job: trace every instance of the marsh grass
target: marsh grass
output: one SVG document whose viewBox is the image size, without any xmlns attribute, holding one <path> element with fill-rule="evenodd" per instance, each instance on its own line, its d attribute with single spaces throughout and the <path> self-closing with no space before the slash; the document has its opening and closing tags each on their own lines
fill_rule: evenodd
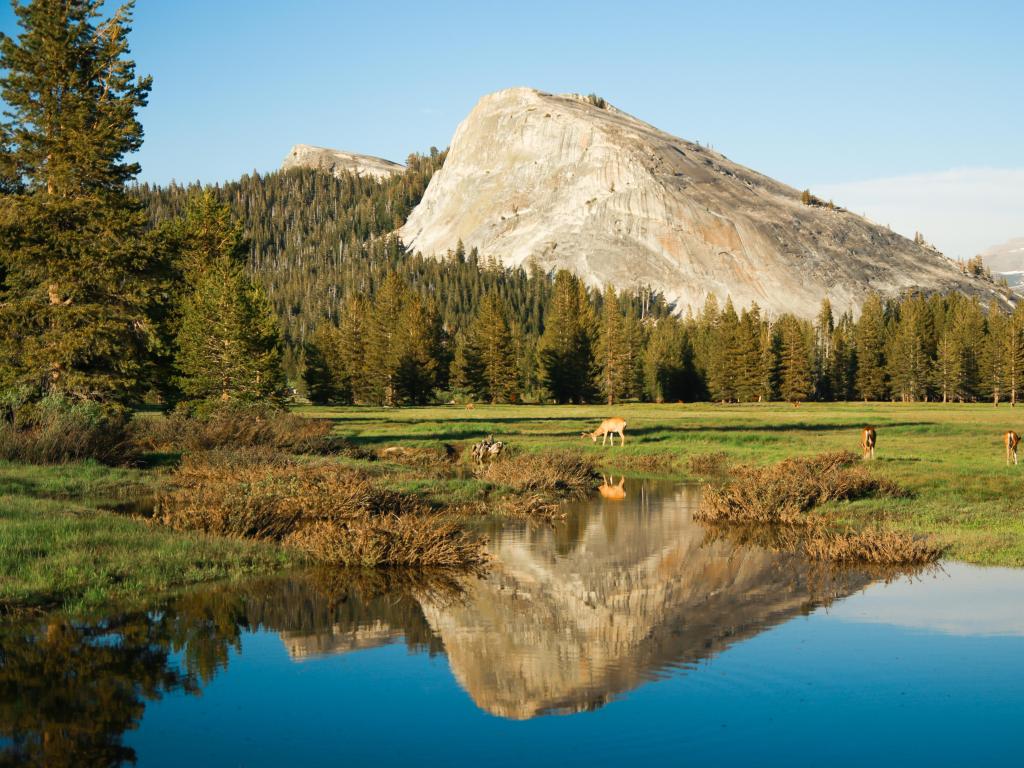
<svg viewBox="0 0 1024 768">
<path fill-rule="evenodd" d="M 918 565 L 936 562 L 947 548 L 923 537 L 873 526 L 857 531 L 836 532 L 831 514 L 815 512 L 816 507 L 831 502 L 873 497 L 905 498 L 906 492 L 891 481 L 875 478 L 854 453 L 834 452 L 812 457 L 790 459 L 765 467 L 740 466 L 734 469 L 725 483 L 705 487 L 695 518 L 712 524 L 741 526 L 740 539 L 777 551 L 802 551 L 810 560 L 840 562 L 860 562 L 881 565 Z"/>
<path fill-rule="evenodd" d="M 370 567 L 393 566 L 442 566 L 475 565 L 483 562 L 482 544 L 437 513 L 420 497 L 380 487 L 368 474 L 327 462 L 303 462 L 289 457 L 248 453 L 214 452 L 187 456 L 172 478 L 172 486 L 158 497 L 156 516 L 160 522 L 177 530 L 197 531 L 226 537 L 272 541 L 297 550 L 323 563 Z"/>
<path fill-rule="evenodd" d="M 577 452 L 564 450 L 560 451 L 544 451 L 536 453 L 509 453 L 485 464 L 477 472 L 478 477 L 489 482 L 505 486 L 519 492 L 551 492 L 566 496 L 583 494 L 593 490 L 599 483 L 600 477 L 591 458 Z"/>
<path fill-rule="evenodd" d="M 220 449 L 266 448 L 293 454 L 322 455 L 340 454 L 363 459 L 373 458 L 373 452 L 358 447 L 341 437 L 332 434 L 331 422 L 307 418 L 272 407 L 242 404 L 226 404 L 196 412 L 176 411 L 165 416 L 154 415 L 137 417 L 132 425 L 135 444 L 144 450 L 192 452 Z"/>
<path fill-rule="evenodd" d="M 78 402 L 52 395 L 39 402 L 21 406 L 10 420 L 0 421 L 0 459 L 37 465 L 58 464 L 87 460 L 92 460 L 109 465 L 124 465 L 133 463 L 139 456 L 130 434 L 131 414 L 120 408 L 87 401 Z"/>
<path fill-rule="evenodd" d="M 705 487 L 695 518 L 703 521 L 798 525 L 815 525 L 818 519 L 809 514 L 815 507 L 831 501 L 883 496 L 901 497 L 906 493 L 893 482 L 875 477 L 865 468 L 857 455 L 851 452 L 831 452 L 816 456 L 790 459 L 765 467 L 747 465 L 733 468 L 726 483 Z"/>
</svg>

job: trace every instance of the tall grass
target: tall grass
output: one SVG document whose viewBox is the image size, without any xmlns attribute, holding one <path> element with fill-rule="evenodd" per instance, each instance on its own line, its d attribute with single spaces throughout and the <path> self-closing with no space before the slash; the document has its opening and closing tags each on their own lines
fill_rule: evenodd
<svg viewBox="0 0 1024 768">
<path fill-rule="evenodd" d="M 270 448 L 294 454 L 351 454 L 361 458 L 372 458 L 371 452 L 358 450 L 343 438 L 331 435 L 331 422 L 307 418 L 267 405 L 228 402 L 213 404 L 197 409 L 180 409 L 164 417 L 137 418 L 133 430 L 136 444 L 149 450 L 205 451 L 222 448 L 234 449 L 259 447 Z"/>
<path fill-rule="evenodd" d="M 484 465 L 478 472 L 478 476 L 486 481 L 505 486 L 520 492 L 547 491 L 567 495 L 581 494 L 592 490 L 597 487 L 600 477 L 591 458 L 573 451 L 546 451 L 537 453 L 506 454 Z"/>
<path fill-rule="evenodd" d="M 726 483 L 705 487 L 695 518 L 707 521 L 807 525 L 816 522 L 808 513 L 817 506 L 835 500 L 849 500 L 867 497 L 905 495 L 904 491 L 890 481 L 876 478 L 865 468 L 857 455 L 851 452 L 832 452 L 816 456 L 790 459 L 765 467 L 747 465 L 733 468 Z"/>
<path fill-rule="evenodd" d="M 172 478 L 172 488 L 159 495 L 156 518 L 173 528 L 239 538 L 275 541 L 299 550 L 324 563 L 370 567 L 404 565 L 449 567 L 482 563 L 484 556 L 481 543 L 447 522 L 415 496 L 381 488 L 366 473 L 329 463 L 309 463 L 260 451 L 238 452 L 217 451 L 187 456 Z"/>
<path fill-rule="evenodd" d="M 860 531 L 836 532 L 829 515 L 814 514 L 815 507 L 830 501 L 882 496 L 898 497 L 907 493 L 890 481 L 876 479 L 854 453 L 834 452 L 812 457 L 790 459 L 765 467 L 737 466 L 724 484 L 706 486 L 695 518 L 716 525 L 739 526 L 748 540 L 776 550 L 801 550 L 810 560 L 895 565 L 917 565 L 935 562 L 943 553 L 945 548 L 921 537 L 876 527 L 868 527 Z"/>
<path fill-rule="evenodd" d="M 89 459 L 112 465 L 131 463 L 136 457 L 136 451 L 129 434 L 130 414 L 125 410 L 115 406 L 89 401 L 77 401 L 58 395 L 52 395 L 34 403 L 21 404 L 10 412 L 10 418 L 0 423 L 0 459 L 31 464 L 58 464 Z"/>
</svg>

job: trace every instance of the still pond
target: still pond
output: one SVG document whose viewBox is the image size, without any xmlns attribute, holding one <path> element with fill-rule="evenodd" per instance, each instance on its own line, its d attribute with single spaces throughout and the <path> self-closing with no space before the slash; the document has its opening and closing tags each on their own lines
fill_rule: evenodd
<svg viewBox="0 0 1024 768">
<path fill-rule="evenodd" d="M 911 575 L 825 569 L 763 547 L 752 537 L 714 534 L 692 520 L 698 489 L 673 483 L 630 480 L 609 484 L 604 497 L 568 504 L 565 518 L 553 524 L 493 523 L 487 532 L 495 561 L 486 576 L 311 572 L 234 586 L 197 589 L 152 610 L 75 623 L 41 620 L 0 624 L 0 765 L 283 766 L 297 765 L 586 766 L 656 763 L 668 765 L 903 766 L 1024 765 L 1024 571 L 950 564 Z"/>
</svg>

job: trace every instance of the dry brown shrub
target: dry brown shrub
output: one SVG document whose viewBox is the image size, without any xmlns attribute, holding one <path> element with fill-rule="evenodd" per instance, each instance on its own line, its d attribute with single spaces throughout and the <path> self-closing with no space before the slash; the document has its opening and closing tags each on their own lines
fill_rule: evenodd
<svg viewBox="0 0 1024 768">
<path fill-rule="evenodd" d="M 857 562 L 882 565 L 923 565 L 936 562 L 943 554 L 946 548 L 927 539 L 900 532 L 875 528 L 866 528 L 860 531 L 835 532 L 826 530 L 818 531 L 804 541 L 804 552 L 811 560 L 838 562 Z"/>
<path fill-rule="evenodd" d="M 170 486 L 157 499 L 156 519 L 173 528 L 233 537 L 272 540 L 296 547 L 318 560 L 334 564 L 376 566 L 389 565 L 473 565 L 483 562 L 482 544 L 444 521 L 419 498 L 378 487 L 366 474 L 327 463 L 302 463 L 289 457 L 267 456 L 253 450 L 241 452 L 211 451 L 187 457 L 173 476 Z"/>
<path fill-rule="evenodd" d="M 373 458 L 373 453 L 359 448 L 343 438 L 331 435 L 332 425 L 327 421 L 307 418 L 273 407 L 229 403 L 194 412 L 178 411 L 163 417 L 154 416 L 136 419 L 134 439 L 138 446 L 147 450 L 175 450 L 190 452 L 224 448 L 233 449 L 257 447 L 270 448 L 295 454 L 344 455 L 356 458 Z"/>
<path fill-rule="evenodd" d="M 481 479 L 519 491 L 546 491 L 566 495 L 587 493 L 597 486 L 600 478 L 591 459 L 581 454 L 569 451 L 546 451 L 539 453 L 526 453 L 515 455 L 504 455 L 484 465 L 476 472 Z"/>
<path fill-rule="evenodd" d="M 445 471 L 450 471 L 450 465 L 460 459 L 460 454 L 456 446 L 446 444 L 439 448 L 424 447 L 392 446 L 381 449 L 376 453 L 376 457 L 382 460 L 420 469 Z"/>
<path fill-rule="evenodd" d="M 848 500 L 880 495 L 899 496 L 906 493 L 892 482 L 873 477 L 861 463 L 857 455 L 850 452 L 834 452 L 811 457 L 788 459 L 768 467 L 742 466 L 732 469 L 729 482 L 718 486 L 709 486 L 704 489 L 696 518 L 707 521 L 764 523 L 794 525 L 814 524 L 817 519 L 807 514 L 816 506 L 834 500 Z"/>
<path fill-rule="evenodd" d="M 687 464 L 690 471 L 695 475 L 706 478 L 722 476 L 727 472 L 730 466 L 730 460 L 728 456 L 724 451 L 714 452 L 694 455 L 689 457 Z"/>
</svg>

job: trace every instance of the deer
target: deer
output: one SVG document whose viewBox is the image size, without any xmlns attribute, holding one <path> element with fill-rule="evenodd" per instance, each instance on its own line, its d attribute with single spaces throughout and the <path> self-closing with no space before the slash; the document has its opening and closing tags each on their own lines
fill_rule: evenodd
<svg viewBox="0 0 1024 768">
<path fill-rule="evenodd" d="M 581 432 L 581 438 L 590 437 L 595 444 L 598 436 L 602 436 L 602 446 L 606 445 L 606 440 L 610 437 L 612 446 L 614 446 L 614 436 L 617 434 L 620 438 L 620 448 L 624 443 L 624 432 L 627 422 L 621 418 L 616 417 L 603 420 L 599 426 L 592 432 Z"/>
<path fill-rule="evenodd" d="M 1015 466 L 1018 464 L 1018 456 L 1017 458 L 1018 447 L 1021 441 L 1021 436 L 1013 430 L 1004 433 L 1004 440 L 1006 451 L 1006 463 L 1009 467 L 1011 455 Z"/>
<path fill-rule="evenodd" d="M 602 498 L 609 500 L 613 500 L 617 501 L 625 499 L 626 495 L 624 488 L 625 477 L 623 475 L 618 484 L 611 484 L 608 478 L 602 477 L 603 481 L 598 490 Z"/>
<path fill-rule="evenodd" d="M 467 410 L 472 410 L 476 407 L 475 406 L 473 402 L 467 402 L 465 406 L 466 411 Z"/>
<path fill-rule="evenodd" d="M 863 452 L 863 457 L 865 460 L 869 458 L 875 459 L 876 431 L 875 427 L 866 427 L 862 430 L 861 441 L 861 445 Z"/>
</svg>

